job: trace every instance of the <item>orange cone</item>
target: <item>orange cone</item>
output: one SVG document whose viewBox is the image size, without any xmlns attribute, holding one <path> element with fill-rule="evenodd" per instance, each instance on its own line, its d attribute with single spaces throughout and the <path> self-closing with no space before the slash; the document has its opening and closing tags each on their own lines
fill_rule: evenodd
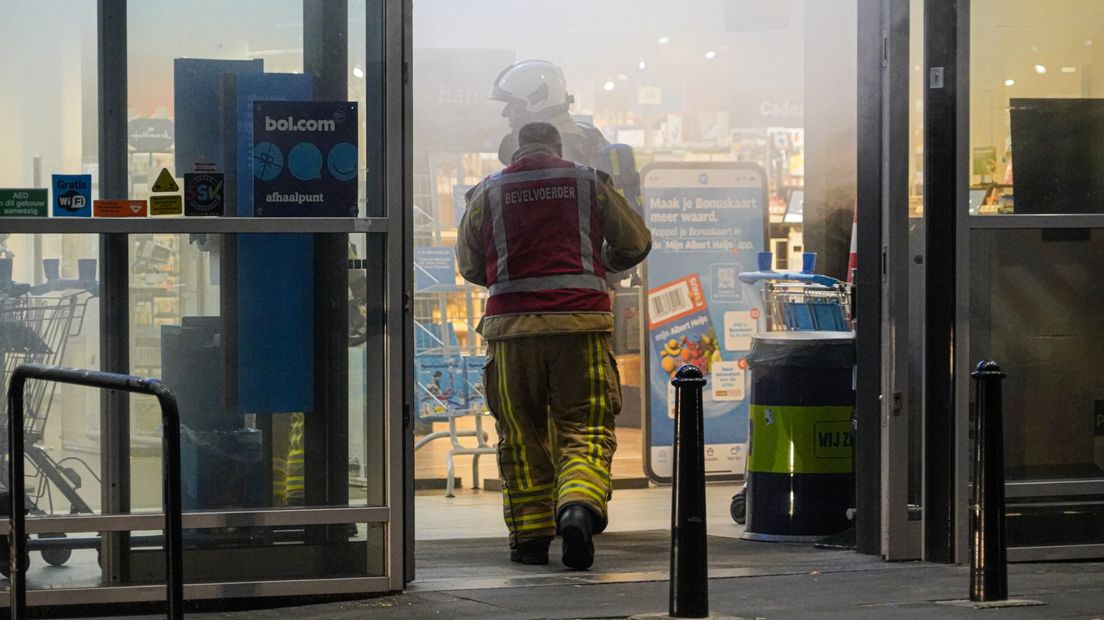
<svg viewBox="0 0 1104 620">
<path fill-rule="evenodd" d="M 856 207 L 853 223 L 847 274 L 847 282 L 850 284 L 854 284 L 853 280 L 855 271 L 857 267 L 857 209 Z"/>
</svg>

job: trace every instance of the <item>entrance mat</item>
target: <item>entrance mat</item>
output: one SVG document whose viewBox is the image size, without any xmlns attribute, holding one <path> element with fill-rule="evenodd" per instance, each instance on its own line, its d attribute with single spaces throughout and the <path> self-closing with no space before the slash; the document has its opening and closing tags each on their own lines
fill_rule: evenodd
<svg viewBox="0 0 1104 620">
<path fill-rule="evenodd" d="M 670 559 L 670 532 L 663 530 L 606 533 L 595 537 L 596 557 L 594 566 L 586 572 L 569 571 L 560 564 L 561 542 L 559 538 L 552 543 L 549 566 L 528 566 L 510 562 L 508 558 L 508 546 L 506 538 L 417 541 L 416 546 L 416 571 L 415 588 L 442 589 L 536 585 L 552 577 L 589 582 L 650 581 L 667 579 Z M 728 577 L 797 574 L 882 569 L 893 565 L 881 561 L 875 556 L 860 555 L 852 551 L 815 549 L 809 544 L 773 543 L 757 542 L 718 536 L 708 536 L 710 577 Z"/>
</svg>

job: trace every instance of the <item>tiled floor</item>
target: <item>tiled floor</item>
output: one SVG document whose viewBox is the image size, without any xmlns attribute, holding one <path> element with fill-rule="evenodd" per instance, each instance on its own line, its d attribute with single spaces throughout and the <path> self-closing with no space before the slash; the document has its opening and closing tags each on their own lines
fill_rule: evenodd
<svg viewBox="0 0 1104 620">
<path fill-rule="evenodd" d="M 446 498 L 438 491 L 421 491 L 415 499 L 415 534 L 417 540 L 428 540 L 506 537 L 507 531 L 502 516 L 501 496 L 498 492 L 462 489 L 452 499 Z M 662 530 L 670 528 L 671 487 L 652 487 L 645 489 L 616 490 L 609 505 L 610 521 L 608 532 L 629 532 L 649 530 Z M 737 537 L 743 532 L 743 527 L 733 522 L 729 514 L 730 499 L 739 486 L 735 484 L 707 485 L 707 516 L 709 533 L 714 536 Z"/>
</svg>

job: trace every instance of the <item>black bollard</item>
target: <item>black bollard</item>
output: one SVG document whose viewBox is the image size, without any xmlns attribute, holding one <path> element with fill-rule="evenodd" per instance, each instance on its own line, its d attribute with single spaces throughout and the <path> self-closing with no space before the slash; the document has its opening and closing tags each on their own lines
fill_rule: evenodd
<svg viewBox="0 0 1104 620">
<path fill-rule="evenodd" d="M 1005 475 L 1004 468 L 1001 381 L 1006 376 L 995 361 L 981 361 L 972 374 L 976 384 L 976 417 L 973 468 L 973 499 L 970 516 L 970 555 L 971 559 L 970 582 L 970 600 L 977 602 L 1003 601 L 1008 599 L 1007 572 L 1007 541 L 1005 523 Z"/>
<path fill-rule="evenodd" d="M 669 613 L 671 617 L 700 618 L 709 616 L 706 522 L 704 444 L 702 393 L 706 381 L 700 369 L 690 364 L 679 369 L 672 383 L 676 389 L 672 521 L 672 538 Z"/>
</svg>

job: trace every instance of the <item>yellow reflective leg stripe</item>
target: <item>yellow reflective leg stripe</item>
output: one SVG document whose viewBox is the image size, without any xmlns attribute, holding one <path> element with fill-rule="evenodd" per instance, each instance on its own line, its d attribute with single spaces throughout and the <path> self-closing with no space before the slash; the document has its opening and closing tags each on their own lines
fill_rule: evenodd
<svg viewBox="0 0 1104 620">
<path fill-rule="evenodd" d="M 531 472 L 531 466 L 527 456 L 527 447 L 518 421 L 511 401 L 510 406 L 511 416 L 514 421 L 517 434 L 517 442 L 521 449 L 521 462 L 523 467 L 525 478 L 525 488 L 530 488 L 534 485 Z"/>
<path fill-rule="evenodd" d="M 589 444 L 588 451 L 592 460 L 597 460 L 598 456 L 594 430 L 597 425 L 598 399 L 598 378 L 595 370 L 597 339 L 596 334 L 590 334 L 588 340 L 588 366 L 587 373 L 590 392 L 589 394 L 590 412 L 586 436 Z"/>
<path fill-rule="evenodd" d="M 589 444 L 588 451 L 593 462 L 598 463 L 602 457 L 602 447 L 601 442 L 604 429 L 604 417 L 606 405 L 606 398 L 603 392 L 605 375 L 602 361 L 601 334 L 591 334 L 589 345 L 589 358 L 588 376 L 591 391 L 590 395 L 591 413 L 586 435 Z"/>
<path fill-rule="evenodd" d="M 604 360 L 606 352 L 602 348 L 602 337 L 596 333 L 595 338 L 595 345 L 596 353 L 595 366 L 597 370 L 598 379 L 596 390 L 598 405 L 592 436 L 594 441 L 596 462 L 601 462 L 603 455 L 602 441 L 605 428 L 607 402 L 605 369 Z"/>
<path fill-rule="evenodd" d="M 546 499 L 552 495 L 553 489 L 551 484 L 548 484 L 521 491 L 516 491 L 507 489 L 503 494 L 503 502 L 522 502 L 534 500 L 542 500 Z"/>
<path fill-rule="evenodd" d="M 515 433 L 512 422 L 508 413 L 508 399 L 505 388 L 505 379 L 503 369 L 505 365 L 504 352 L 502 343 L 496 343 L 495 359 L 496 361 L 495 368 L 498 374 L 498 379 L 499 399 L 502 406 L 502 417 L 505 424 L 508 428 L 508 437 L 509 448 L 513 455 L 513 463 L 515 478 L 519 483 L 521 478 L 520 463 L 520 456 L 515 442 L 516 440 Z"/>
<path fill-rule="evenodd" d="M 596 501 L 599 506 L 605 506 L 606 502 L 606 495 L 599 490 L 597 490 L 597 486 L 582 480 L 574 480 L 563 485 L 560 490 L 560 497 L 562 501 L 563 496 L 572 493 L 581 493 L 590 497 Z"/>
<path fill-rule="evenodd" d="M 514 466 L 516 479 L 519 485 L 526 487 L 533 486 L 524 440 L 509 394 L 509 389 L 505 369 L 507 365 L 504 358 L 505 347 L 504 343 L 499 343 L 499 359 L 504 363 L 498 364 L 500 379 L 500 396 L 503 402 L 504 416 L 511 427 L 513 436 L 511 443 L 515 458 Z"/>
<path fill-rule="evenodd" d="M 600 495 L 604 496 L 604 490 L 597 484 L 591 481 L 584 479 L 574 479 L 564 483 L 561 487 L 561 495 L 565 488 L 573 488 L 576 486 L 580 486 L 588 488 L 592 490 Z"/>
<path fill-rule="evenodd" d="M 584 469 L 593 474 L 603 481 L 608 482 L 610 476 L 609 472 L 605 471 L 600 467 L 588 461 L 580 459 L 572 459 L 562 467 L 559 478 L 562 483 L 569 474 L 577 470 Z"/>
</svg>

